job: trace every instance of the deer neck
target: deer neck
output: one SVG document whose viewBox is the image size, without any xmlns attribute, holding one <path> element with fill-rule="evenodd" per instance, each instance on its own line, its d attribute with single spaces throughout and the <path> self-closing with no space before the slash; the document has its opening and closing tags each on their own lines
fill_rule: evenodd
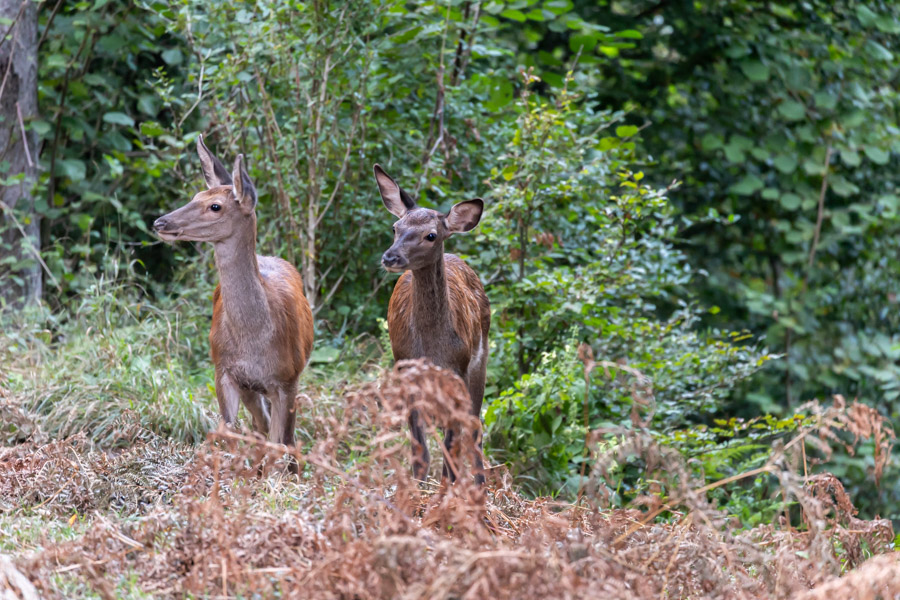
<svg viewBox="0 0 900 600">
<path fill-rule="evenodd" d="M 214 248 L 224 312 L 229 329 L 240 338 L 262 338 L 272 327 L 269 308 L 259 269 L 255 248 L 256 242 L 255 222 L 254 225 L 221 242 L 215 244 Z M 240 335 L 241 332 L 248 332 L 248 336 Z"/>
<path fill-rule="evenodd" d="M 421 335 L 438 336 L 449 331 L 452 327 L 449 309 L 449 302 L 444 259 L 442 252 L 438 261 L 424 268 L 412 271 L 413 279 L 413 319 L 416 329 Z"/>
</svg>

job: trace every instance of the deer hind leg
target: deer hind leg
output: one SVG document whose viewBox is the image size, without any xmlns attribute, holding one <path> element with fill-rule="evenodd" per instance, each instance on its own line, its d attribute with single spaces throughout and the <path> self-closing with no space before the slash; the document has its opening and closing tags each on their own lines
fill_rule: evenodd
<svg viewBox="0 0 900 600">
<path fill-rule="evenodd" d="M 267 438 L 268 436 L 270 420 L 270 413 L 269 404 L 265 397 L 258 393 L 250 390 L 242 390 L 241 397 L 242 402 L 252 417 L 253 430 L 258 433 Z"/>
<path fill-rule="evenodd" d="M 442 480 L 449 479 L 450 484 L 456 481 L 461 464 L 462 455 L 460 445 L 465 443 L 459 429 L 455 427 L 444 429 L 444 459 L 442 473 Z"/>
<path fill-rule="evenodd" d="M 294 433 L 296 418 L 295 398 L 296 394 L 296 382 L 279 387 L 273 397 L 268 435 L 269 442 L 284 444 L 290 447 L 294 446 Z M 295 474 L 299 473 L 299 466 L 292 455 L 289 461 L 289 470 Z"/>
<path fill-rule="evenodd" d="M 241 395 L 241 389 L 227 373 L 222 369 L 216 367 L 215 374 L 215 389 L 221 418 L 229 428 L 234 427 L 240 403 Z"/>
<path fill-rule="evenodd" d="M 421 418 L 417 410 L 410 410 L 409 423 L 412 441 L 412 468 L 414 480 L 422 481 L 426 481 L 430 463 L 430 456 L 424 429 Z"/>
</svg>

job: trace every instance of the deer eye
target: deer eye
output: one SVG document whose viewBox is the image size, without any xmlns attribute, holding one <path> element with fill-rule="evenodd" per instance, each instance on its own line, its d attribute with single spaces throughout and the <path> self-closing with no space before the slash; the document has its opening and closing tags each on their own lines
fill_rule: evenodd
<svg viewBox="0 0 900 600">
<path fill-rule="evenodd" d="M 214 212 L 219 212 L 222 208 L 220 204 L 216 203 L 215 203 L 209 206 L 209 208 Z"/>
<path fill-rule="evenodd" d="M 429 241 L 434 241 L 436 238 L 436 234 L 434 233 L 430 233 L 424 238 Z"/>
</svg>

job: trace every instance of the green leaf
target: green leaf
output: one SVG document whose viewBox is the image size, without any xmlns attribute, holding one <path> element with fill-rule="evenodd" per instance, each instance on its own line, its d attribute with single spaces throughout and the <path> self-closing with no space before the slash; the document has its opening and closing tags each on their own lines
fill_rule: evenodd
<svg viewBox="0 0 900 600">
<path fill-rule="evenodd" d="M 169 65 L 180 65 L 183 61 L 183 56 L 181 51 L 177 48 L 173 48 L 163 51 L 161 54 L 162 59 Z"/>
<path fill-rule="evenodd" d="M 833 95 L 827 92 L 816 92 L 814 95 L 814 101 L 816 106 L 821 109 L 827 110 L 831 110 L 835 108 L 837 103 L 837 98 Z"/>
<path fill-rule="evenodd" d="M 585 54 L 593 51 L 599 41 L 595 35 L 573 34 L 569 39 L 569 47 L 572 52 L 577 52 L 580 50 Z"/>
<path fill-rule="evenodd" d="M 72 215 L 72 219 L 76 224 L 82 231 L 87 232 L 90 228 L 92 222 L 92 218 L 90 214 L 84 213 L 78 213 Z"/>
<path fill-rule="evenodd" d="M 638 30 L 631 29 L 618 32 L 614 35 L 617 37 L 632 39 L 643 39 L 643 36 Z"/>
<path fill-rule="evenodd" d="M 774 167 L 781 172 L 787 174 L 793 173 L 797 167 L 797 160 L 793 155 L 783 154 L 776 157 L 773 161 Z"/>
<path fill-rule="evenodd" d="M 762 180 L 757 176 L 752 174 L 748 174 L 737 183 L 730 187 L 732 192 L 741 195 L 751 195 L 763 188 L 764 184 Z"/>
<path fill-rule="evenodd" d="M 639 129 L 637 126 L 629 125 L 624 125 L 616 127 L 616 135 L 621 138 L 630 137 L 638 133 Z"/>
<path fill-rule="evenodd" d="M 323 346 L 315 349 L 311 354 L 309 360 L 310 363 L 332 363 L 340 356 L 340 350 L 332 346 Z"/>
<path fill-rule="evenodd" d="M 866 6 L 863 4 L 858 4 L 856 7 L 856 12 L 861 24 L 865 27 L 871 27 L 875 26 L 879 18 L 879 16 Z"/>
<path fill-rule="evenodd" d="M 719 149 L 723 146 L 723 142 L 722 137 L 711 133 L 706 133 L 701 140 L 701 147 L 706 151 L 711 151 Z"/>
<path fill-rule="evenodd" d="M 840 155 L 841 161 L 846 165 L 850 167 L 858 167 L 861 163 L 861 159 L 858 152 L 849 149 L 847 150 L 841 150 Z"/>
<path fill-rule="evenodd" d="M 745 159 L 745 154 L 743 149 L 732 140 L 724 148 L 725 155 L 727 160 L 732 163 L 742 163 Z"/>
<path fill-rule="evenodd" d="M 118 112 L 109 112 L 104 114 L 103 121 L 107 123 L 131 127 L 134 126 L 135 122 L 131 117 L 124 113 Z"/>
<path fill-rule="evenodd" d="M 787 210 L 795 210 L 800 207 L 802 201 L 800 197 L 796 194 L 792 193 L 786 193 L 780 197 L 780 202 L 783 208 Z"/>
<path fill-rule="evenodd" d="M 799 102 L 792 100 L 787 100 L 778 105 L 778 112 L 783 116 L 790 121 L 796 121 L 804 118 L 805 114 L 805 107 Z"/>
<path fill-rule="evenodd" d="M 520 22 L 525 22 L 527 19 L 526 15 L 522 11 L 515 9 L 507 9 L 500 13 L 503 17 Z"/>
<path fill-rule="evenodd" d="M 768 80 L 770 75 L 770 69 L 759 61 L 753 60 L 749 60 L 747 61 L 743 61 L 740 66 L 747 78 L 754 82 L 763 82 Z"/>
<path fill-rule="evenodd" d="M 86 178 L 86 166 L 83 161 L 76 159 L 62 159 L 56 161 L 56 174 L 70 179 L 73 181 L 80 181 Z"/>
<path fill-rule="evenodd" d="M 868 40 L 865 45 L 866 51 L 873 59 L 888 62 L 893 61 L 893 54 L 886 48 L 884 46 L 873 40 Z"/>
<path fill-rule="evenodd" d="M 839 196 L 844 197 L 848 197 L 858 193 L 859 192 L 859 188 L 844 177 L 840 175 L 835 175 L 830 178 L 830 184 L 833 191 Z"/>
<path fill-rule="evenodd" d="M 863 151 L 870 160 L 879 165 L 883 165 L 887 163 L 889 159 L 889 153 L 879 148 L 872 146 L 866 146 Z"/>
<path fill-rule="evenodd" d="M 551 0 L 543 4 L 544 9 L 549 11 L 558 16 L 570 11 L 571 11 L 574 6 L 572 0 Z"/>
<path fill-rule="evenodd" d="M 619 147 L 621 145 L 621 141 L 617 138 L 613 137 L 604 137 L 599 141 L 598 145 L 598 149 L 605 152 L 611 149 Z"/>
<path fill-rule="evenodd" d="M 40 119 L 36 119 L 31 122 L 31 128 L 41 136 L 48 134 L 52 129 L 52 125 L 48 122 Z"/>
<path fill-rule="evenodd" d="M 156 137 L 165 133 L 165 129 L 157 123 L 152 121 L 148 121 L 141 123 L 140 128 L 141 133 L 149 137 Z"/>
</svg>

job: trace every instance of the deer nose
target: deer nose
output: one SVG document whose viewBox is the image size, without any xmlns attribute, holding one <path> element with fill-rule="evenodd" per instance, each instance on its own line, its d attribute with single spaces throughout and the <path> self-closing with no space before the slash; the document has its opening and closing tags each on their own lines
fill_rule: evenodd
<svg viewBox="0 0 900 600">
<path fill-rule="evenodd" d="M 168 223 L 165 217 L 159 217 L 153 224 L 153 229 L 157 231 L 164 231 L 167 227 Z"/>
<path fill-rule="evenodd" d="M 394 250 L 389 250 L 383 254 L 382 259 L 382 264 L 386 267 L 397 267 L 401 266 L 405 262 Z"/>
</svg>

